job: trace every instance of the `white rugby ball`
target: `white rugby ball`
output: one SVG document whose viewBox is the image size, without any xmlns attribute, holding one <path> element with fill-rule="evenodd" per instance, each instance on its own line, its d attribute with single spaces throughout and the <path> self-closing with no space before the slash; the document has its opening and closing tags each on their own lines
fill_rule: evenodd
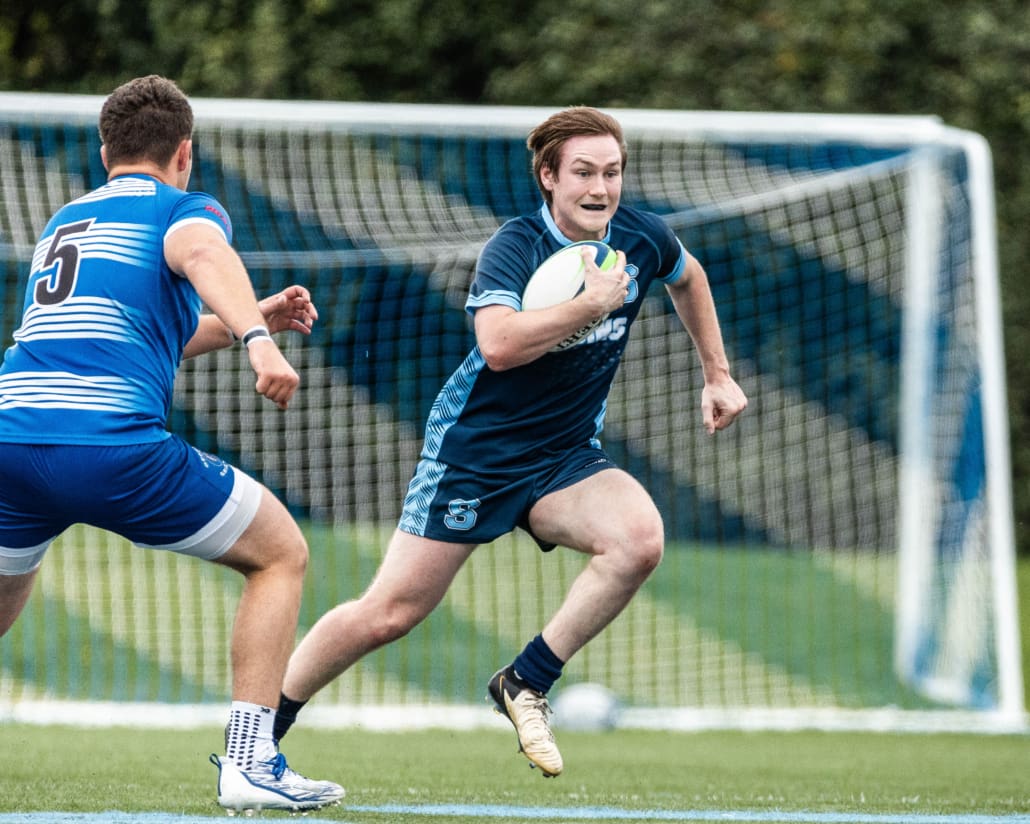
<svg viewBox="0 0 1030 824">
<path fill-rule="evenodd" d="M 593 248 L 598 269 L 607 270 L 615 266 L 617 259 L 615 251 L 602 241 L 581 241 L 564 247 L 547 258 L 532 274 L 523 292 L 522 301 L 522 310 L 543 309 L 572 299 L 584 288 L 585 266 L 582 253 L 584 246 Z M 552 351 L 560 351 L 577 343 L 589 334 L 606 318 L 607 314 L 580 329 L 559 343 Z"/>
</svg>

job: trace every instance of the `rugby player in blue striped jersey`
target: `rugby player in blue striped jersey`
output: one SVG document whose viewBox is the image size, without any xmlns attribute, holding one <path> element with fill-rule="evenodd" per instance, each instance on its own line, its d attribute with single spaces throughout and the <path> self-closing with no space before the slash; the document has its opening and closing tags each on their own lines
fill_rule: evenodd
<svg viewBox="0 0 1030 824">
<path fill-rule="evenodd" d="M 193 112 L 187 98 L 171 80 L 153 75 L 123 83 L 103 102 L 99 122 L 107 183 L 60 208 L 44 229 L 32 259 L 21 322 L 0 366 L 0 634 L 6 633 L 24 607 L 48 545 L 70 525 L 82 522 L 115 532 L 144 547 L 170 550 L 223 564 L 242 573 L 245 580 L 232 634 L 232 698 L 224 758 L 211 756 L 219 771 L 217 799 L 228 810 L 309 810 L 335 803 L 344 795 L 339 784 L 305 778 L 288 768 L 273 737 L 273 722 L 286 664 L 294 641 L 308 550 L 304 537 L 283 504 L 253 478 L 165 430 L 179 361 L 242 341 L 256 376 L 256 392 L 285 409 L 300 380 L 270 335 L 290 330 L 308 333 L 318 314 L 306 289 L 297 285 L 259 302 L 240 258 L 231 246 L 232 226 L 224 208 L 210 195 L 186 192 L 192 168 Z"/>
</svg>

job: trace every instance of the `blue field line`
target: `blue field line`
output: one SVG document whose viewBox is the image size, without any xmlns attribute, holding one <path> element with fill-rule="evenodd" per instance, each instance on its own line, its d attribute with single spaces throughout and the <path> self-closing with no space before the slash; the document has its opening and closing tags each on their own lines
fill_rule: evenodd
<svg viewBox="0 0 1030 824">
<path fill-rule="evenodd" d="M 0 814 L 0 824 L 211 824 L 217 822 L 225 823 L 239 821 L 296 821 L 305 824 L 349 824 L 344 820 L 336 819 L 332 820 L 308 817 L 293 819 L 280 815 L 265 817 L 245 818 L 241 815 L 230 819 L 223 813 L 213 816 L 182 815 L 164 812 L 156 813 L 106 811 L 98 813 L 42 812 Z"/>
<path fill-rule="evenodd" d="M 1030 824 L 1030 814 L 1000 815 L 958 814 L 881 814 L 794 812 L 771 810 L 761 811 L 707 810 L 640 810 L 606 807 L 538 807 L 499 805 L 382 805 L 378 806 L 349 806 L 349 811 L 381 814 L 467 817 L 481 820 L 500 818 L 510 821 L 527 820 L 584 821 L 674 821 L 697 822 L 786 822 L 790 824 Z"/>
<path fill-rule="evenodd" d="M 499 805 L 381 805 L 377 806 L 347 806 L 348 811 L 355 812 L 406 815 L 465 817 L 481 820 L 502 818 L 507 821 L 534 820 L 578 821 L 651 821 L 720 822 L 786 822 L 790 824 L 1030 824 L 1030 814 L 1000 815 L 960 814 L 886 814 L 793 812 L 773 810 L 751 811 L 719 810 L 641 810 L 607 807 L 542 807 Z"/>
<path fill-rule="evenodd" d="M 720 810 L 642 810 L 608 807 L 543 807 L 500 805 L 399 805 L 347 806 L 345 810 L 357 813 L 438 817 L 462 817 L 480 821 L 502 819 L 507 822 L 530 821 L 664 821 L 687 822 L 746 822 L 750 824 L 899 824 L 1030 824 L 1030 814 L 993 815 L 979 814 L 889 814 L 860 813 Z M 210 824 L 215 821 L 226 822 L 226 816 L 199 816 L 164 813 L 132 813 L 107 811 L 100 813 L 44 812 L 0 814 L 0 824 Z M 348 824 L 340 819 L 306 818 L 303 824 Z"/>
</svg>

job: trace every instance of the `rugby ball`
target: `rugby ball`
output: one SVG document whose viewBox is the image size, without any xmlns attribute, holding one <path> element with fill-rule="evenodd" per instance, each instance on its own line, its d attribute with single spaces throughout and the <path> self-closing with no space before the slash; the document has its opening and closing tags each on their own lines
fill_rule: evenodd
<svg viewBox="0 0 1030 824">
<path fill-rule="evenodd" d="M 600 241 L 581 241 L 564 247 L 547 258 L 532 274 L 523 292 L 522 310 L 543 309 L 572 299 L 584 288 L 585 272 L 582 249 L 587 246 L 594 250 L 596 265 L 602 270 L 608 270 L 614 267 L 617 261 L 617 255 L 611 247 Z M 589 334 L 606 318 L 607 314 L 580 329 L 559 343 L 552 351 L 560 351 L 577 343 Z"/>
</svg>

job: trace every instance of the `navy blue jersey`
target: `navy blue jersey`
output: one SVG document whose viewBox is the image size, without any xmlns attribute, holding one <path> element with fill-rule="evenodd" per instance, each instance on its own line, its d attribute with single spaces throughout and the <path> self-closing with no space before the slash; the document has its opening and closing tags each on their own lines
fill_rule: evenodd
<svg viewBox="0 0 1030 824">
<path fill-rule="evenodd" d="M 183 349 L 196 330 L 202 303 L 191 282 L 169 270 L 162 251 L 166 234 L 185 224 L 201 220 L 219 229 L 231 241 L 231 226 L 222 206 L 208 195 L 184 192 L 145 174 L 120 176 L 61 208 L 47 224 L 33 256 L 20 324 L 0 366 L 0 441 L 30 443 L 107 444 L 143 443 L 166 439 L 165 422 Z"/>
<path fill-rule="evenodd" d="M 682 277 L 687 256 L 681 242 L 657 215 L 621 205 L 611 221 L 605 243 L 625 253 L 631 282 L 625 304 L 578 344 L 561 351 L 550 352 L 528 364 L 500 372 L 491 371 L 476 346 L 442 388 L 431 410 L 422 455 L 448 465 L 474 468 L 481 472 L 505 471 L 535 462 L 539 457 L 595 442 L 602 428 L 608 393 L 627 342 L 627 335 L 650 285 L 656 278 L 670 284 Z M 510 220 L 497 231 L 482 249 L 465 308 L 472 314 L 480 307 L 498 304 L 521 310 L 521 297 L 529 278 L 541 263 L 571 241 L 559 231 L 546 204 L 536 213 Z"/>
</svg>

